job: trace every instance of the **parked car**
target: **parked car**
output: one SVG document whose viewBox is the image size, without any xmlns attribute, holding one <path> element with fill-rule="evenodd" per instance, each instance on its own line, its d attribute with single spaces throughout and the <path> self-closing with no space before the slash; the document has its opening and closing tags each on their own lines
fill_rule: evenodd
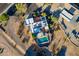
<svg viewBox="0 0 79 59">
<path fill-rule="evenodd" d="M 76 34 L 77 34 L 76 30 L 72 30 L 73 35 L 76 37 L 77 37 Z"/>
<path fill-rule="evenodd" d="M 76 38 L 79 38 L 79 32 L 78 32 L 75 30 L 72 31 L 72 32 Z"/>
<path fill-rule="evenodd" d="M 77 38 L 79 38 L 79 32 L 76 33 Z"/>
</svg>

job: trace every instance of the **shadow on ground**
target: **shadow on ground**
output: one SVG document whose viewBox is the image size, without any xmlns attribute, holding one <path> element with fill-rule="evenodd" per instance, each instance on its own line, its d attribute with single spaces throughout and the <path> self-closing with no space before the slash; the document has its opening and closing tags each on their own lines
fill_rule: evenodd
<svg viewBox="0 0 79 59">
<path fill-rule="evenodd" d="M 48 49 L 44 48 L 39 48 L 34 45 L 31 45 L 28 49 L 27 51 L 26 49 L 26 52 L 24 56 L 52 56 L 52 54 Z"/>
<path fill-rule="evenodd" d="M 57 55 L 60 56 L 65 56 L 65 55 L 67 48 L 68 47 L 62 46 L 61 50 L 59 51 Z"/>
</svg>

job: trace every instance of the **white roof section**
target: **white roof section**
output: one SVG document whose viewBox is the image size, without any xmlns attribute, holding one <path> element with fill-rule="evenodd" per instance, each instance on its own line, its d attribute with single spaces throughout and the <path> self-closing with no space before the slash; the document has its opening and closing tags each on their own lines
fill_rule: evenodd
<svg viewBox="0 0 79 59">
<path fill-rule="evenodd" d="M 30 30 L 33 34 L 35 29 L 34 28 L 39 26 L 40 28 L 44 28 L 43 27 L 48 30 L 49 28 L 48 29 L 48 24 L 46 18 L 47 17 L 39 17 L 42 19 L 38 22 L 34 22 L 34 19 L 33 18 L 25 19 L 24 25 L 27 26 L 31 27 L 30 28 Z"/>
<path fill-rule="evenodd" d="M 73 15 L 72 15 L 65 10 L 64 9 L 60 15 L 68 21 L 70 21 L 73 17 Z"/>
<path fill-rule="evenodd" d="M 25 22 L 26 26 L 27 25 L 34 23 L 34 22 L 33 18 L 29 18 L 31 19 L 26 19 Z"/>
<path fill-rule="evenodd" d="M 31 24 L 35 22 L 34 21 L 33 18 L 30 18 L 29 21 Z"/>
<path fill-rule="evenodd" d="M 29 23 L 28 18 L 26 21 L 25 19 L 25 24 L 28 25 Z"/>
<path fill-rule="evenodd" d="M 59 15 L 61 16 L 66 20 L 69 22 L 70 22 L 70 20 L 62 14 Z"/>
</svg>

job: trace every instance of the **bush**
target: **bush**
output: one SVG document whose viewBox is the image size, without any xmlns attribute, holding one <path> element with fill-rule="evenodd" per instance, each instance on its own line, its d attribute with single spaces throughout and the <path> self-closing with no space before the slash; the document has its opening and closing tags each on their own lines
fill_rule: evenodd
<svg viewBox="0 0 79 59">
<path fill-rule="evenodd" d="M 58 18 L 53 16 L 51 16 L 51 20 L 54 22 L 57 22 L 58 20 Z"/>
<path fill-rule="evenodd" d="M 9 17 L 6 13 L 2 14 L 0 17 L 0 21 L 1 23 L 6 22 L 8 21 Z"/>
<path fill-rule="evenodd" d="M 31 35 L 33 36 L 31 37 L 36 38 L 36 35 L 34 34 Z"/>
<path fill-rule="evenodd" d="M 16 4 L 15 5 L 16 9 L 18 12 L 18 14 L 22 14 L 26 13 L 27 7 L 26 8 L 26 4 L 21 3 L 18 3 Z"/>
</svg>

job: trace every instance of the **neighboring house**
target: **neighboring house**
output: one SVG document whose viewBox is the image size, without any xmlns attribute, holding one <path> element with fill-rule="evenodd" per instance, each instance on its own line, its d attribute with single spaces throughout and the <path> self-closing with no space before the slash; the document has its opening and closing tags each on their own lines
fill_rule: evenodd
<svg viewBox="0 0 79 59">
<path fill-rule="evenodd" d="M 28 27 L 32 33 L 33 34 L 35 35 L 37 39 L 36 40 L 37 43 L 40 47 L 40 44 L 45 44 L 45 42 L 49 43 L 49 40 L 47 35 L 46 37 L 46 32 L 44 31 L 49 31 L 48 23 L 47 22 L 46 17 L 43 17 L 39 16 L 41 17 L 29 18 L 30 19 L 25 19 L 24 25 Z M 41 38 L 39 38 L 37 36 L 38 34 L 42 32 L 43 34 Z M 44 39 L 44 37 L 45 35 L 46 39 Z"/>
<path fill-rule="evenodd" d="M 60 14 L 59 22 L 62 28 L 65 32 L 67 34 L 69 34 L 70 40 L 75 44 L 79 46 L 79 41 L 78 43 L 79 38 L 77 38 L 79 35 L 79 14 L 76 13 L 79 13 L 79 10 L 77 8 L 70 4 L 65 4 L 65 7 Z M 76 32 L 76 34 L 74 34 L 73 30 L 77 31 Z"/>
<path fill-rule="evenodd" d="M 70 12 L 74 15 L 75 15 L 79 14 L 79 7 L 78 3 L 65 3 L 65 7 L 68 11 L 69 9 L 69 13 Z"/>
</svg>

